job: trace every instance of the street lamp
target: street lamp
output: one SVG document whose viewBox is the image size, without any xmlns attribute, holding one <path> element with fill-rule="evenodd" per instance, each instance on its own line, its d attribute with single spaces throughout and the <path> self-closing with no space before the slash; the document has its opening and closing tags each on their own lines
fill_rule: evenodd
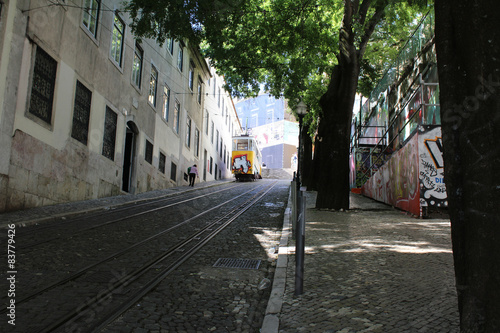
<svg viewBox="0 0 500 333">
<path fill-rule="evenodd" d="M 295 295 L 300 295 L 303 291 L 304 269 L 305 241 L 305 199 L 300 190 L 300 184 L 301 174 L 300 167 L 301 163 L 302 135 L 302 125 L 303 119 L 307 112 L 307 105 L 301 100 L 296 107 L 296 112 L 299 119 L 299 134 L 298 157 L 296 187 L 296 211 L 297 215 L 296 220 L 297 221 L 295 233 L 296 243 L 296 259 L 295 282 Z"/>
</svg>

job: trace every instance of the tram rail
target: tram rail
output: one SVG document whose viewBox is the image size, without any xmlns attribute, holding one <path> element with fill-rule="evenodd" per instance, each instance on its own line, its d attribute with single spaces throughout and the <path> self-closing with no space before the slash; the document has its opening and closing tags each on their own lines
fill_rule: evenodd
<svg viewBox="0 0 500 333">
<path fill-rule="evenodd" d="M 159 281 L 163 279 L 197 251 L 207 242 L 265 195 L 276 183 L 266 186 L 260 185 L 235 197 L 187 219 L 175 225 L 131 245 L 125 249 L 114 253 L 99 261 L 83 268 L 63 279 L 41 289 L 22 299 L 17 300 L 17 305 L 30 304 L 27 302 L 45 293 L 79 279 L 87 274 L 97 271 L 99 266 L 109 262 L 113 262 L 138 248 L 155 240 L 177 228 L 197 219 L 212 211 L 219 210 L 219 214 L 222 207 L 235 200 L 240 198 L 257 189 L 264 188 L 244 203 L 235 205 L 230 212 L 210 223 L 196 231 L 184 240 L 179 242 L 147 263 L 137 268 L 131 273 L 113 282 L 105 293 L 98 292 L 94 299 L 88 299 L 60 320 L 38 331 L 41 332 L 50 332 L 64 328 L 64 330 L 80 320 L 98 306 L 112 298 L 117 304 L 125 304 L 123 295 L 119 295 L 116 291 L 125 287 L 129 288 L 132 283 L 139 284 L 145 291 L 148 285 L 152 285 L 160 282 L 142 282 L 147 274 L 156 276 L 155 280 Z M 161 266 L 163 278 L 158 278 L 160 275 L 156 273 Z M 180 258 L 175 260 L 171 259 L 171 263 L 164 262 L 173 256 Z M 139 292 L 135 292 L 134 299 L 138 297 Z M 127 304 L 131 302 L 132 296 L 128 298 Z M 154 211 L 162 207 L 158 207 L 149 211 Z M 100 326 L 105 325 L 101 319 Z M 150 276 L 149 280 L 154 279 Z"/>
<path fill-rule="evenodd" d="M 145 202 L 138 204 L 127 204 L 111 210 L 107 210 L 103 212 L 93 213 L 90 215 L 81 215 L 70 220 L 64 220 L 64 222 L 54 225 L 38 227 L 24 233 L 18 233 L 17 239 L 36 233 L 38 233 L 42 230 L 53 230 L 62 226 L 69 226 L 79 222 L 86 222 L 86 226 L 78 227 L 78 230 L 73 230 L 69 233 L 63 233 L 62 235 L 47 237 L 41 240 L 19 246 L 19 250 L 26 250 L 58 239 L 71 237 L 84 232 L 106 226 L 129 219 L 164 209 L 169 208 L 173 206 L 182 204 L 222 192 L 227 191 L 237 186 L 236 185 L 193 197 L 189 197 L 189 194 L 183 194 L 186 199 L 177 197 L 171 198 L 170 196 L 167 198 L 152 199 L 152 201 Z M 105 219 L 109 216 L 118 213 L 122 213 L 127 215 L 110 220 Z M 156 205 L 163 202 L 165 205 L 148 209 L 148 206 Z M 96 222 L 88 224 L 94 218 Z"/>
</svg>

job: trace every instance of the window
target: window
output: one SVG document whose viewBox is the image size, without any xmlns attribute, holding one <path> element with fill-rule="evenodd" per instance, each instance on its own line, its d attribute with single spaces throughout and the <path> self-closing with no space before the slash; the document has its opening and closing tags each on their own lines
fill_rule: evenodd
<svg viewBox="0 0 500 333">
<path fill-rule="evenodd" d="M 132 81 L 135 86 L 140 89 L 141 87 L 142 76 L 143 58 L 143 51 L 140 46 L 136 43 L 134 56 L 132 74 Z"/>
<path fill-rule="evenodd" d="M 152 164 L 153 156 L 153 145 L 150 141 L 146 139 L 145 154 L 145 159 L 148 163 Z"/>
<path fill-rule="evenodd" d="M 192 123 L 191 118 L 187 117 L 186 126 L 186 145 L 189 149 L 191 146 L 191 125 Z"/>
<path fill-rule="evenodd" d="M 224 116 L 224 99 L 222 99 L 222 116 Z"/>
<path fill-rule="evenodd" d="M 205 132 L 208 137 L 209 125 L 209 113 L 207 109 L 205 112 Z"/>
<path fill-rule="evenodd" d="M 166 44 L 166 48 L 168 52 L 172 55 L 173 55 L 173 51 L 174 43 L 173 38 L 168 38 Z"/>
<path fill-rule="evenodd" d="M 189 69 L 189 78 L 188 76 L 189 82 L 189 88 L 192 92 L 193 91 L 194 83 L 194 69 L 192 64 L 190 64 Z"/>
<path fill-rule="evenodd" d="M 92 95 L 91 91 L 84 86 L 81 82 L 77 80 L 75 95 L 72 129 L 71 135 L 73 138 L 86 145 L 87 144 L 88 136 L 89 122 L 91 107 L 91 99 Z"/>
<path fill-rule="evenodd" d="M 200 104 L 201 106 L 202 92 L 202 82 L 200 77 L 198 77 L 197 95 L 197 100 L 198 104 Z"/>
<path fill-rule="evenodd" d="M 82 23 L 95 38 L 97 36 L 98 18 L 100 8 L 101 0 L 84 0 L 83 7 L 83 18 Z"/>
<path fill-rule="evenodd" d="M 214 77 L 213 93 L 214 98 L 216 94 L 216 77 Z"/>
<path fill-rule="evenodd" d="M 176 172 L 177 166 L 176 164 L 172 162 L 171 165 L 171 173 L 170 178 L 171 180 L 176 181 L 176 176 L 177 170 Z"/>
<path fill-rule="evenodd" d="M 179 127 L 180 109 L 180 104 L 176 99 L 174 113 L 173 128 L 175 132 L 175 133 L 179 133 Z"/>
<path fill-rule="evenodd" d="M 211 142 L 213 145 L 214 141 L 214 123 L 215 122 L 211 121 Z"/>
<path fill-rule="evenodd" d="M 183 67 L 183 47 L 181 43 L 179 43 L 178 59 L 177 60 L 178 68 L 182 73 Z"/>
<path fill-rule="evenodd" d="M 220 145 L 220 151 L 219 149 L 220 154 L 220 158 L 224 157 L 223 156 L 223 141 L 222 136 L 221 134 Z"/>
<path fill-rule="evenodd" d="M 168 122 L 169 114 L 169 110 L 170 90 L 166 85 L 164 88 L 164 96 L 163 111 L 163 115 L 164 119 Z"/>
<path fill-rule="evenodd" d="M 159 164 L 158 168 L 161 173 L 165 174 L 165 171 L 166 157 L 161 151 L 159 154 Z"/>
<path fill-rule="evenodd" d="M 211 156 L 210 158 L 209 173 L 212 174 L 213 172 L 213 159 Z"/>
<path fill-rule="evenodd" d="M 219 136 L 219 132 L 220 131 L 216 130 L 216 140 L 215 144 L 216 152 L 218 152 Z"/>
<path fill-rule="evenodd" d="M 121 18 L 116 14 L 115 15 L 112 35 L 111 48 L 111 57 L 120 68 L 122 66 L 122 62 L 124 43 L 124 38 L 125 26 Z"/>
<path fill-rule="evenodd" d="M 195 129 L 195 133 L 194 150 L 194 154 L 197 158 L 199 156 L 199 152 L 200 136 L 200 132 L 196 127 Z"/>
<path fill-rule="evenodd" d="M 106 105 L 105 124 L 104 129 L 103 144 L 102 155 L 114 161 L 115 147 L 116 134 L 117 118 L 117 114 L 113 111 Z"/>
<path fill-rule="evenodd" d="M 35 62 L 34 66 L 30 101 L 29 112 L 47 123 L 51 125 L 54 93 L 57 69 L 57 62 L 43 50 L 37 46 L 36 51 Z"/>
<path fill-rule="evenodd" d="M 218 100 L 218 107 L 222 106 L 221 105 L 221 90 L 222 89 L 218 88 L 218 98 L 217 96 Z"/>
<path fill-rule="evenodd" d="M 150 82 L 149 91 L 149 95 L 148 99 L 149 103 L 155 107 L 156 107 L 156 101 L 157 87 L 158 77 L 158 73 L 157 69 L 153 66 L 151 68 Z"/>
</svg>

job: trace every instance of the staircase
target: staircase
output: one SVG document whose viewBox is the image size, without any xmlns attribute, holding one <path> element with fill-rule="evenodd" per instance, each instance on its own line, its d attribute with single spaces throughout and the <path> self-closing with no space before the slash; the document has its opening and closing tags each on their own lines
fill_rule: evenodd
<svg viewBox="0 0 500 333">
<path fill-rule="evenodd" d="M 262 171 L 262 177 L 266 179 L 279 179 L 292 180 L 293 178 L 294 169 L 271 169 L 263 168 Z"/>
</svg>

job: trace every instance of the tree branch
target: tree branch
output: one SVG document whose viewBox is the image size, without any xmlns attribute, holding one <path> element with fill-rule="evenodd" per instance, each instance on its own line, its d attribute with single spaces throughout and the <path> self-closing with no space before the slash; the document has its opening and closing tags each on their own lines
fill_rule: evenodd
<svg viewBox="0 0 500 333">
<path fill-rule="evenodd" d="M 377 6 L 376 10 L 374 14 L 370 19 L 366 27 L 359 46 L 358 55 L 358 60 L 362 59 L 366 50 L 367 45 L 370 38 L 373 33 L 376 26 L 385 15 L 385 8 L 388 4 L 384 4 Z"/>
</svg>

